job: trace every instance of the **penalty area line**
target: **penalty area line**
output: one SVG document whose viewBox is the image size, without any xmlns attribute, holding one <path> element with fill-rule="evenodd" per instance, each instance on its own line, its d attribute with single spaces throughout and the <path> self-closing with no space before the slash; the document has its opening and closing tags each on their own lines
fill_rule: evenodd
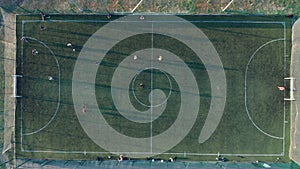
<svg viewBox="0 0 300 169">
<path fill-rule="evenodd" d="M 284 40 L 284 38 L 280 38 L 278 39 L 274 39 L 265 43 L 258 48 L 256 50 L 251 56 L 247 63 L 245 72 L 244 77 L 244 104 L 245 108 L 248 118 L 256 129 L 265 135 L 275 139 L 284 140 L 284 134 L 282 137 L 278 136 L 275 136 L 268 133 L 263 130 L 256 124 L 252 118 L 248 109 L 247 100 L 247 81 L 248 69 L 250 64 L 252 60 L 255 56 L 258 51 L 264 47 L 274 42 L 280 41 Z"/>
</svg>

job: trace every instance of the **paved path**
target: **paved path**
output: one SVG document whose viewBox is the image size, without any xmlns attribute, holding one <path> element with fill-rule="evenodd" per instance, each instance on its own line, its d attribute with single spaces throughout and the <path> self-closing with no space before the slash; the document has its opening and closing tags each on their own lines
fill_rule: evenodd
<svg viewBox="0 0 300 169">
<path fill-rule="evenodd" d="M 14 84 L 13 80 L 14 80 L 12 75 L 14 75 L 16 70 L 15 68 L 16 64 L 15 59 L 16 61 L 16 18 L 15 14 L 10 14 L 1 9 L 1 11 L 4 21 L 5 29 L 4 27 L 5 32 L 4 39 L 4 55 L 4 59 L 5 81 L 5 86 L 4 119 L 4 139 L 2 153 L 4 153 L 13 147 L 13 142 L 15 142 L 13 137 L 15 128 L 14 126 L 15 122 L 15 99 L 13 96 Z"/>
<path fill-rule="evenodd" d="M 300 91 L 298 87 L 299 85 L 300 87 L 300 20 L 298 19 L 293 26 L 292 33 L 292 45 L 291 66 L 291 73 L 290 73 L 292 77 L 296 78 L 294 82 L 295 82 L 294 87 L 296 89 L 294 92 L 295 101 L 292 102 L 291 107 L 291 124 L 290 137 L 291 135 L 290 142 L 290 158 L 299 164 L 300 164 L 300 117 L 298 112 L 300 111 Z"/>
</svg>

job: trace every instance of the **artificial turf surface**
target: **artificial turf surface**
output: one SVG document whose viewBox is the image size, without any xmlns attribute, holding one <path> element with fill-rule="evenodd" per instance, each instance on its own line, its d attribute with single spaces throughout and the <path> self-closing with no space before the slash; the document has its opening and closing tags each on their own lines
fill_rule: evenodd
<svg viewBox="0 0 300 169">
<path fill-rule="evenodd" d="M 218 152 L 226 154 L 280 154 L 288 143 L 284 144 L 282 139 L 275 139 L 267 136 L 256 129 L 249 119 L 245 107 L 245 72 L 248 64 L 246 83 L 247 83 L 247 107 L 252 120 L 264 131 L 272 135 L 283 137 L 283 133 L 284 123 L 284 92 L 278 91 L 277 86 L 284 85 L 283 77 L 287 74 L 289 58 L 283 58 L 290 53 L 290 42 L 291 24 L 289 19 L 283 17 L 231 16 L 180 16 L 190 21 L 205 33 L 216 49 L 220 57 L 225 71 L 227 87 L 226 104 L 222 119 L 216 130 L 210 138 L 202 144 L 198 144 L 198 138 L 209 110 L 211 98 L 211 91 L 209 78 L 204 65 L 189 46 L 171 37 L 155 34 L 153 36 L 153 47 L 167 50 L 178 56 L 187 64 L 197 80 L 200 93 L 200 109 L 194 126 L 185 138 L 177 145 L 166 153 L 181 153 L 175 155 L 194 160 L 211 159 L 211 156 L 199 154 L 214 154 Z M 81 127 L 74 110 L 72 96 L 72 78 L 74 65 L 81 48 L 92 34 L 110 21 L 119 17 L 115 16 L 109 21 L 105 16 L 71 15 L 54 15 L 46 22 L 27 22 L 22 24 L 22 20 L 40 20 L 39 16 L 17 16 L 18 51 L 17 60 L 18 64 L 17 72 L 23 75 L 18 84 L 18 91 L 23 97 L 19 99 L 16 114 L 17 124 L 17 151 L 19 157 L 34 158 L 93 159 L 99 156 L 105 157 L 106 154 L 86 154 L 82 152 L 107 152 L 90 140 Z M 172 89 L 170 89 L 166 75 L 158 70 L 146 70 L 141 72 L 131 84 L 137 98 L 145 104 L 149 104 L 148 96 L 150 92 L 149 84 L 152 71 L 153 74 L 153 85 L 168 95 L 171 90 L 172 92 L 168 100 L 168 104 L 163 114 L 151 124 L 149 123 L 144 124 L 131 122 L 119 114 L 112 101 L 110 84 L 113 73 L 123 59 L 136 51 L 151 47 L 151 34 L 139 34 L 123 40 L 114 46 L 99 65 L 95 86 L 98 106 L 107 121 L 116 131 L 131 137 L 147 137 L 151 135 L 149 128 L 153 126 L 152 135 L 154 136 L 163 132 L 176 120 L 180 106 L 180 92 L 175 80 L 171 78 Z M 108 22 L 47 22 L 53 20 L 103 20 Z M 134 107 L 142 111 L 148 108 L 137 102 L 131 93 L 130 100 Z M 284 34 L 286 39 L 277 41 L 262 48 L 253 55 L 258 48 L 270 41 L 275 39 L 284 38 Z M 248 23 L 252 21 L 284 22 L 286 27 L 286 36 L 283 23 Z M 49 125 L 36 134 L 26 135 L 46 125 L 52 119 Z M 37 151 L 54 151 L 51 153 L 25 152 L 22 150 Z M 34 38 L 38 40 L 27 38 L 27 42 L 21 43 L 21 36 Z M 65 45 L 71 41 L 76 52 Z M 74 151 L 83 153 L 61 153 L 57 151 Z M 38 50 L 39 54 L 35 56 L 31 53 L 34 48 Z M 58 94 L 59 74 L 60 76 L 60 95 Z M 223 21 L 221 22 L 193 22 L 195 21 Z M 40 25 L 45 26 L 46 30 L 40 31 Z M 139 82 L 143 82 L 143 88 L 139 87 Z M 55 57 L 60 65 L 58 70 Z M 53 77 L 54 81 L 49 81 L 49 76 Z M 288 123 L 286 125 L 287 134 L 289 130 Z M 53 116 L 58 106 L 57 115 Z M 287 150 L 284 151 L 285 157 L 287 157 Z M 51 52 L 45 45 L 51 49 L 55 56 Z M 235 22 L 222 22 L 231 20 Z M 249 65 L 249 59 L 253 56 Z M 189 156 L 190 153 L 197 156 Z M 287 113 L 285 118 L 289 118 Z"/>
</svg>

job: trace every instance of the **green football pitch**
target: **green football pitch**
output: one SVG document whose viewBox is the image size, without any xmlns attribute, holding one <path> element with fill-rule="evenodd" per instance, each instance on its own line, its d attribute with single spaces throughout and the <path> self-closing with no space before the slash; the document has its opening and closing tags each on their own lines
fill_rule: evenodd
<svg viewBox="0 0 300 169">
<path fill-rule="evenodd" d="M 173 156 L 191 159 L 214 159 L 218 153 L 231 158 L 246 157 L 264 158 L 287 157 L 289 137 L 288 116 L 286 112 L 289 103 L 283 100 L 289 92 L 278 90 L 278 86 L 287 86 L 283 78 L 288 76 L 290 47 L 291 21 L 285 17 L 241 16 L 192 16 L 150 15 L 140 16 L 136 15 L 124 16 L 82 15 L 48 15 L 43 22 L 40 16 L 32 15 L 25 16 L 19 15 L 17 19 L 17 72 L 18 76 L 17 94 L 22 97 L 17 98 L 16 126 L 17 156 L 28 158 L 91 159 L 123 154 L 129 157 L 140 158 L 151 156 L 168 157 Z"/>
</svg>

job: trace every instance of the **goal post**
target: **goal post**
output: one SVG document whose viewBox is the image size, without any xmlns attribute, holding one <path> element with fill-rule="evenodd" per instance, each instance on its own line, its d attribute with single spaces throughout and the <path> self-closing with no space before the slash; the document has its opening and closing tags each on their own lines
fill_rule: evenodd
<svg viewBox="0 0 300 169">
<path fill-rule="evenodd" d="M 24 77 L 21 75 L 12 75 L 14 80 L 14 86 L 13 93 L 13 97 L 17 98 L 18 97 L 23 97 L 17 94 L 17 78 L 20 77 Z"/>
<path fill-rule="evenodd" d="M 299 89 L 298 91 L 297 89 L 293 91 L 293 96 L 295 97 L 295 101 L 291 102 L 290 107 L 290 140 L 289 155 L 290 159 L 297 163 L 299 166 L 300 164 L 300 133 L 300 118 L 299 114 L 298 109 L 300 106 L 300 100 L 296 100 L 300 95 Z M 291 56 L 290 69 L 290 73 L 291 77 L 294 77 L 293 82 L 292 84 L 294 88 L 297 88 L 300 84 L 297 80 L 300 76 L 300 61 L 299 63 L 300 57 L 300 19 L 298 19 L 294 24 L 292 28 L 292 43 Z"/>
<path fill-rule="evenodd" d="M 290 98 L 284 98 L 284 100 L 289 101 L 294 101 L 295 100 L 294 95 L 295 87 L 294 89 L 294 84 L 295 78 L 293 77 L 288 77 L 283 79 L 288 80 L 290 80 Z"/>
</svg>

